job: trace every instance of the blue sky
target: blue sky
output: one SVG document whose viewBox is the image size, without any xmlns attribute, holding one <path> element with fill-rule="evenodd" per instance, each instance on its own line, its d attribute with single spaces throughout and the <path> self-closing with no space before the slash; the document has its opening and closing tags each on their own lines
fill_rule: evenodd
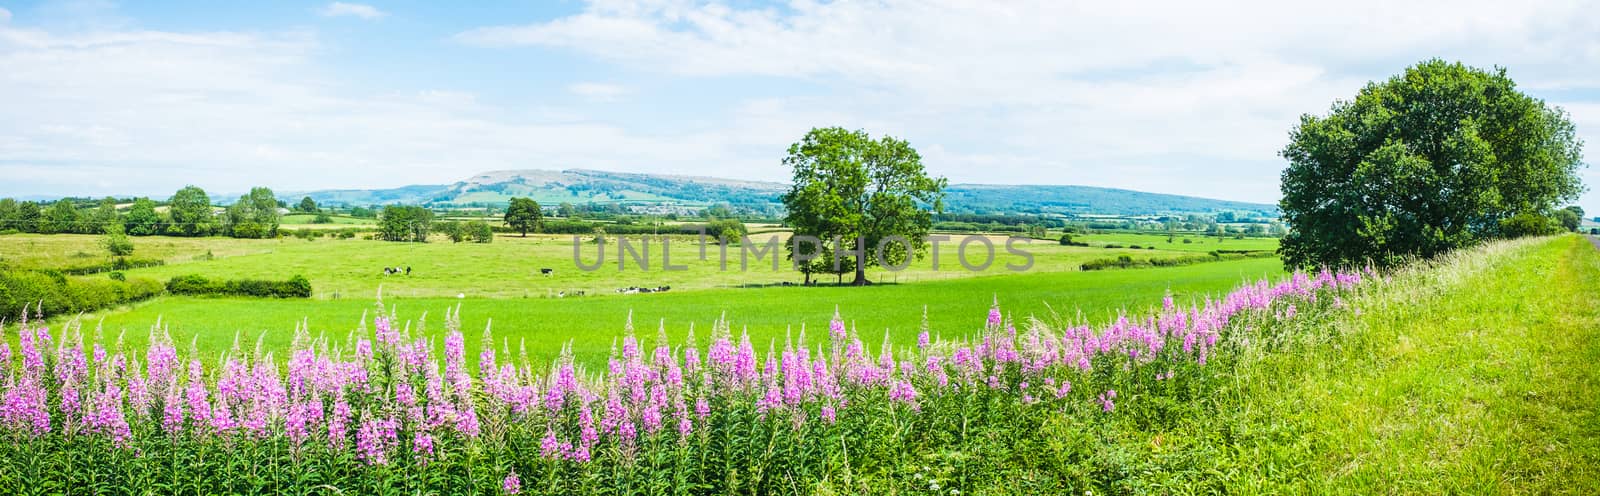
<svg viewBox="0 0 1600 496">
<path fill-rule="evenodd" d="M 784 181 L 783 150 L 812 126 L 840 125 L 905 138 L 921 151 L 930 170 L 955 182 L 1095 185 L 1263 202 L 1276 201 L 1280 150 L 1299 114 L 1325 112 L 1331 102 L 1426 58 L 1440 57 L 1480 66 L 1505 65 L 1526 91 L 1570 111 L 1593 161 L 1600 148 L 1600 18 L 1586 2 L 1423 1 L 1399 6 L 1364 0 L 1304 4 L 1272 1 L 1024 2 L 911 1 L 793 2 L 638 0 L 499 2 L 0 2 L 0 177 L 0 196 L 167 194 L 189 182 L 223 194 L 262 184 L 284 191 L 452 182 L 486 170 L 585 168 Z M 1600 193 L 1590 192 L 1580 204 L 1600 216 Z M 1600 171 L 1585 169 L 1586 183 L 1600 187 Z"/>
</svg>

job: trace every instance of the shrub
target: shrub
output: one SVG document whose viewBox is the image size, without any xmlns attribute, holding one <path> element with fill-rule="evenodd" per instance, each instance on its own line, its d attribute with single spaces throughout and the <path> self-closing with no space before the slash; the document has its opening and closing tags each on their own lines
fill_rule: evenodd
<svg viewBox="0 0 1600 496">
<path fill-rule="evenodd" d="M 138 301 L 159 295 L 162 291 L 161 283 L 147 279 L 71 279 L 56 271 L 19 271 L 15 272 L 0 272 L 0 314 L 12 319 L 22 314 L 24 308 L 46 315 L 58 315 L 92 311 Z"/>
<path fill-rule="evenodd" d="M 132 269 L 164 265 L 164 261 L 159 259 L 147 259 L 119 258 L 112 261 L 96 264 L 67 267 L 58 270 L 65 275 L 82 275 L 95 274 L 104 272 L 130 270 Z"/>
<path fill-rule="evenodd" d="M 172 277 L 166 285 L 166 290 L 170 293 L 176 295 L 207 296 L 233 296 L 275 298 L 309 298 L 312 294 L 311 283 L 304 277 L 298 274 L 285 281 L 256 280 L 246 279 L 224 280 L 211 280 L 196 273 Z"/>
</svg>

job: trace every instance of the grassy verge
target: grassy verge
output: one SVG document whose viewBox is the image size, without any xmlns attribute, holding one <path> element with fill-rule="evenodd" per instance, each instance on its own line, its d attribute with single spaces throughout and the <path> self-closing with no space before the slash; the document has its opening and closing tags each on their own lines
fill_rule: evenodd
<svg viewBox="0 0 1600 496">
<path fill-rule="evenodd" d="M 1212 397 L 1212 418 L 1187 418 L 1171 430 L 1129 435 L 1123 444 L 1149 464 L 1129 485 L 1139 488 L 1179 487 L 1257 493 L 1453 494 L 1458 493 L 1593 494 L 1600 490 L 1600 342 L 1600 253 L 1583 238 L 1569 237 L 1499 243 L 1394 275 L 1391 281 L 1349 302 L 1352 310 L 1283 335 L 1288 338 L 1252 343 L 1235 366 L 1233 381 Z"/>
</svg>

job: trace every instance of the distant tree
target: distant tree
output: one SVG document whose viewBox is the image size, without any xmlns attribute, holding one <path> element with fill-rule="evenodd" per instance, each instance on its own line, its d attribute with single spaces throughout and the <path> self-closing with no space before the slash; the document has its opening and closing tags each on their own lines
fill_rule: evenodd
<svg viewBox="0 0 1600 496">
<path fill-rule="evenodd" d="M 371 218 L 376 216 L 376 213 L 371 209 L 359 206 L 351 208 L 350 214 L 352 217 L 361 218 Z"/>
<path fill-rule="evenodd" d="M 39 232 L 48 234 L 57 233 L 72 233 L 79 223 L 79 214 L 73 202 L 68 199 L 62 199 L 53 203 L 50 208 L 45 214 L 43 220 L 40 224 Z"/>
<path fill-rule="evenodd" d="M 722 203 L 718 203 L 701 210 L 701 216 L 708 219 L 722 219 L 735 217 L 734 213 L 728 204 Z"/>
<path fill-rule="evenodd" d="M 20 222 L 18 218 L 20 205 L 14 198 L 4 198 L 0 200 L 0 231 L 20 230 Z"/>
<path fill-rule="evenodd" d="M 1571 206 L 1565 207 L 1565 209 L 1573 212 L 1581 221 L 1585 217 L 1585 211 L 1581 206 L 1573 205 Z"/>
<path fill-rule="evenodd" d="M 93 228 L 92 232 L 109 234 L 113 231 L 125 235 L 125 228 L 122 224 L 121 216 L 117 209 L 117 202 L 115 198 L 107 197 L 101 200 L 92 215 L 88 216 L 89 223 Z"/>
<path fill-rule="evenodd" d="M 328 212 L 319 210 L 315 215 L 312 221 L 313 224 L 329 224 L 333 223 L 333 218 Z"/>
<path fill-rule="evenodd" d="M 39 232 L 39 226 L 43 217 L 43 209 L 39 203 L 28 201 L 19 203 L 17 218 L 18 229 L 23 232 Z"/>
<path fill-rule="evenodd" d="M 470 233 L 472 240 L 476 243 L 491 243 L 493 240 L 493 231 L 491 227 L 488 223 L 481 221 L 472 221 L 467 223 L 463 230 Z"/>
<path fill-rule="evenodd" d="M 834 127 L 813 129 L 790 147 L 784 163 L 793 169 L 793 184 L 782 200 L 789 211 L 784 222 L 793 227 L 796 234 L 814 236 L 842 249 L 860 248 L 869 255 L 853 259 L 854 285 L 869 284 L 864 270 L 880 258 L 893 263 L 916 257 L 926 249 L 926 236 L 932 225 L 930 210 L 940 211 L 946 179 L 928 176 L 917 152 L 907 142 L 890 137 L 874 140 L 865 132 Z M 796 243 L 787 243 L 791 259 L 796 251 Z M 893 242 L 892 236 L 903 238 L 905 243 Z M 879 254 L 880 244 L 886 249 Z"/>
<path fill-rule="evenodd" d="M 426 241 L 432 227 L 433 212 L 423 207 L 417 206 L 407 206 L 391 205 L 383 208 L 379 221 L 379 235 L 381 239 L 389 241 L 422 243 Z"/>
<path fill-rule="evenodd" d="M 1565 112 L 1520 92 L 1502 68 L 1492 72 L 1430 59 L 1386 81 L 1366 85 L 1353 100 L 1336 102 L 1327 116 L 1303 116 L 1282 154 L 1290 163 L 1282 175 L 1281 211 L 1293 231 L 1283 239 L 1280 251 L 1289 267 L 1395 264 L 1409 256 L 1431 257 L 1490 237 L 1522 234 L 1532 223 L 1531 218 L 1573 198 L 1582 190 L 1575 170 L 1581 165 L 1581 144 Z"/>
<path fill-rule="evenodd" d="M 132 255 L 134 251 L 134 246 L 132 242 L 125 233 L 120 223 L 107 224 L 104 237 L 101 241 L 101 244 L 111 255 L 121 257 Z"/>
<path fill-rule="evenodd" d="M 714 220 L 706 224 L 706 232 L 708 236 L 723 243 L 730 241 L 738 241 L 749 233 L 745 225 L 737 219 L 728 218 Z"/>
<path fill-rule="evenodd" d="M 1499 221 L 1499 229 L 1504 236 L 1511 237 L 1538 236 L 1554 234 L 1561 231 L 1563 227 L 1560 222 L 1550 216 L 1533 213 L 1519 213 L 1509 218 Z"/>
<path fill-rule="evenodd" d="M 307 196 L 301 199 L 296 207 L 297 211 L 308 213 L 317 213 L 319 209 L 317 204 L 311 197 Z"/>
<path fill-rule="evenodd" d="M 1554 218 L 1562 227 L 1565 231 L 1576 232 L 1582 223 L 1581 210 L 1575 211 L 1571 207 L 1562 209 L 1555 210 Z"/>
<path fill-rule="evenodd" d="M 433 230 L 444 235 L 454 243 L 460 243 L 466 240 L 469 235 L 461 222 L 453 221 L 443 221 L 434 223 Z"/>
<path fill-rule="evenodd" d="M 539 204 L 530 198 L 512 198 L 504 215 L 504 222 L 513 229 L 518 230 L 524 238 L 529 231 L 538 232 L 543 228 L 543 213 Z"/>
<path fill-rule="evenodd" d="M 172 221 L 172 228 L 168 233 L 186 236 L 203 236 L 211 234 L 214 227 L 215 219 L 209 197 L 202 188 L 190 185 L 178 190 L 169 201 L 169 210 Z"/>
<path fill-rule="evenodd" d="M 270 188 L 262 187 L 257 187 L 252 189 L 246 197 L 253 206 L 254 215 L 252 220 L 262 228 L 266 234 L 262 237 L 272 237 L 277 235 L 281 217 L 278 208 L 282 208 L 283 202 L 278 201 Z"/>
<path fill-rule="evenodd" d="M 565 218 L 574 218 L 577 214 L 577 210 L 575 206 L 568 202 L 562 202 L 558 205 L 557 212 L 558 216 Z"/>
<path fill-rule="evenodd" d="M 155 203 L 147 198 L 138 198 L 133 203 L 125 220 L 126 233 L 136 236 L 146 236 L 159 234 L 161 219 L 155 210 Z"/>
</svg>

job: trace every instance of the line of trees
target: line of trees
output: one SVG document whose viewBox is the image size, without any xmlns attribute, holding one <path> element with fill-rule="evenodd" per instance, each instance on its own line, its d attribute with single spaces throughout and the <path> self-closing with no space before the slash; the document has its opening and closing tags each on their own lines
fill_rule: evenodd
<svg viewBox="0 0 1600 496">
<path fill-rule="evenodd" d="M 134 236 L 166 235 L 192 237 L 219 235 L 243 238 L 277 237 L 281 219 L 279 209 L 282 205 L 269 188 L 257 187 L 220 212 L 202 188 L 187 185 L 169 198 L 164 212 L 154 200 L 143 197 L 133 199 L 123 213 L 119 199 L 109 197 L 84 205 L 84 200 L 68 198 L 46 203 L 21 201 L 10 198 L 0 199 L 0 232 L 103 234 L 119 233 Z"/>
</svg>

